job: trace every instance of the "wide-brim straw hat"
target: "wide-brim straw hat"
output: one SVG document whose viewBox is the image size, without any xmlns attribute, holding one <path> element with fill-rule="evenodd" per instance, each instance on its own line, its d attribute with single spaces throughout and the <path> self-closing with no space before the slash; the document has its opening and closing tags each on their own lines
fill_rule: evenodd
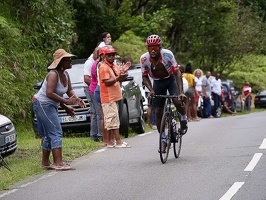
<svg viewBox="0 0 266 200">
<path fill-rule="evenodd" d="M 67 57 L 75 57 L 77 56 L 69 53 L 68 53 L 63 49 L 59 49 L 55 51 L 53 55 L 53 60 L 52 64 L 47 68 L 50 69 L 55 69 L 58 65 L 60 62 L 62 58 Z"/>
</svg>

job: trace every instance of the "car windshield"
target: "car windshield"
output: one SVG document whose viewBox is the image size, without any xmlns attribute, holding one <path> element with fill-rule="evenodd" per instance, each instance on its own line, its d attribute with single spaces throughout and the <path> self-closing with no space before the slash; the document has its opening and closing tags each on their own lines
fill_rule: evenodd
<svg viewBox="0 0 266 200">
<path fill-rule="evenodd" d="M 129 75 L 134 77 L 134 81 L 141 87 L 142 87 L 142 76 L 141 69 L 137 70 L 133 69 L 135 70 L 128 70 L 128 73 Z"/>
<path fill-rule="evenodd" d="M 225 86 L 223 86 L 224 92 L 226 94 L 228 94 L 228 88 Z"/>
<path fill-rule="evenodd" d="M 258 94 L 259 95 L 266 95 L 266 90 L 261 90 L 263 91 L 259 91 Z"/>
<path fill-rule="evenodd" d="M 73 64 L 71 69 L 69 69 L 67 70 L 69 74 L 72 85 L 73 84 L 83 83 L 84 81 L 84 77 L 83 70 L 84 64 Z"/>
</svg>

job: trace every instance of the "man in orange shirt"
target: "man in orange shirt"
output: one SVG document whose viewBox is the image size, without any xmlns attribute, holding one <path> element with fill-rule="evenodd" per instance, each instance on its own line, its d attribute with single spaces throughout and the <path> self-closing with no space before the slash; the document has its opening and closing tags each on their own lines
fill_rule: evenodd
<svg viewBox="0 0 266 200">
<path fill-rule="evenodd" d="M 130 66 L 130 63 L 126 63 L 125 65 L 118 67 L 114 62 L 116 51 L 113 47 L 107 47 L 105 50 L 105 57 L 103 62 L 99 68 L 100 95 L 102 106 L 103 113 L 104 117 L 104 125 L 107 130 L 107 134 L 109 138 L 107 138 L 107 147 L 113 147 L 128 148 L 130 147 L 127 143 L 123 142 L 120 138 L 119 132 L 119 128 L 120 124 L 118 110 L 118 101 L 122 99 L 122 93 L 119 82 L 121 82 L 129 75 L 126 72 Z M 114 136 L 116 141 L 116 145 L 113 145 L 111 136 Z"/>
</svg>

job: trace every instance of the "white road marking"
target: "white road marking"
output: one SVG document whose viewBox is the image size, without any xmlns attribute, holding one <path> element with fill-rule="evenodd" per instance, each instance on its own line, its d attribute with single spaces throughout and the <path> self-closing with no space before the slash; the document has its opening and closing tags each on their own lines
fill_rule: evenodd
<svg viewBox="0 0 266 200">
<path fill-rule="evenodd" d="M 101 149 L 100 149 L 94 152 L 95 153 L 100 153 L 105 151 L 107 149 L 105 148 Z"/>
<path fill-rule="evenodd" d="M 24 188 L 32 184 L 39 182 L 39 181 L 47 178 L 54 175 L 55 174 L 59 172 L 49 172 L 51 173 L 42 176 L 38 179 L 34 181 L 29 182 L 22 185 L 17 189 L 14 189 L 4 193 L 0 195 L 0 199 L 3 197 L 7 196 L 19 190 L 19 189 Z"/>
<path fill-rule="evenodd" d="M 255 153 L 252 159 L 245 169 L 243 170 L 246 171 L 253 171 L 253 170 L 263 154 L 261 153 Z"/>
<path fill-rule="evenodd" d="M 266 149 L 266 139 L 265 137 L 262 143 L 259 148 L 260 149 Z"/>
<path fill-rule="evenodd" d="M 3 193 L 5 194 L 0 195 L 0 198 L 4 197 L 8 195 L 17 191 L 19 189 L 14 189 L 12 190 L 11 190 L 7 192 Z"/>
<path fill-rule="evenodd" d="M 149 132 L 145 133 L 137 135 L 137 137 L 142 137 L 146 135 L 151 134 L 153 132 Z"/>
<path fill-rule="evenodd" d="M 245 182 L 235 182 L 229 189 L 219 200 L 230 200 L 237 192 L 242 186 L 244 183 Z"/>
</svg>

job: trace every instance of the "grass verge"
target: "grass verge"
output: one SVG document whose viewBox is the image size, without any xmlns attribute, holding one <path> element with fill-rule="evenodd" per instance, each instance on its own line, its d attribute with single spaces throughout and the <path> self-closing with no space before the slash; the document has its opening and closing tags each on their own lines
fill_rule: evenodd
<svg viewBox="0 0 266 200">
<path fill-rule="evenodd" d="M 16 124 L 17 139 L 17 143 L 18 147 L 15 153 L 5 158 L 5 160 L 10 168 L 11 168 L 12 172 L 3 167 L 0 168 L 0 190 L 9 189 L 10 185 L 23 180 L 31 176 L 45 172 L 46 170 L 40 168 L 41 164 L 41 155 L 42 157 L 41 148 L 41 140 L 35 138 L 35 134 L 32 129 L 30 124 Z M 93 141 L 88 137 L 63 137 L 63 160 L 67 161 L 71 161 L 75 159 L 88 153 L 94 149 L 99 148 L 101 144 Z"/>
</svg>

